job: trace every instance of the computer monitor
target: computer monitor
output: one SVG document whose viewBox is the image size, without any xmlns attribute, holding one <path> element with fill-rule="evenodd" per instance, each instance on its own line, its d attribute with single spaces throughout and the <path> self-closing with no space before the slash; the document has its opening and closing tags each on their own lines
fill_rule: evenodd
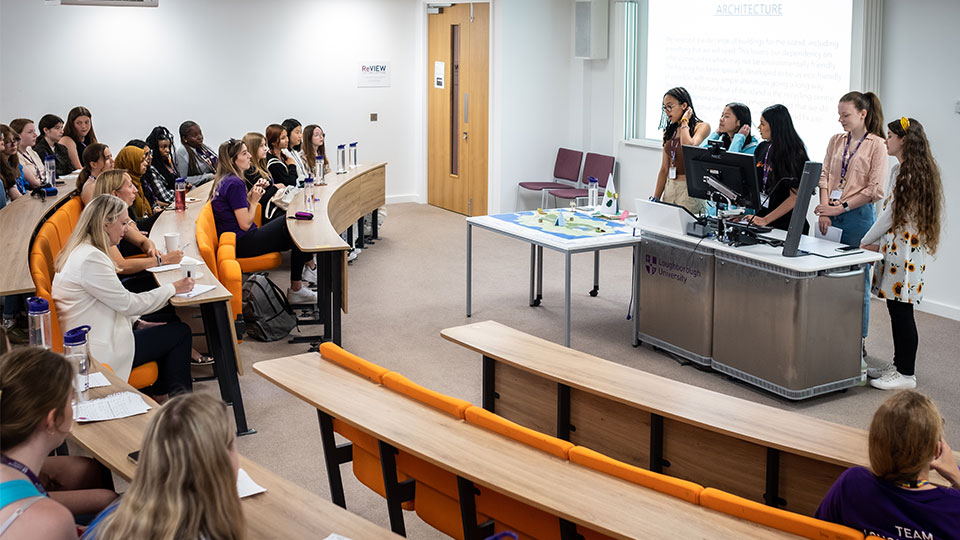
<svg viewBox="0 0 960 540">
<path fill-rule="evenodd" d="M 757 178 L 756 162 L 754 155 L 724 151 L 718 144 L 705 147 L 686 145 L 682 147 L 688 194 L 693 197 L 721 202 L 728 201 L 739 206 L 758 211 L 761 206 L 761 195 Z"/>
<path fill-rule="evenodd" d="M 798 193 L 785 240 L 782 255 L 786 257 L 795 257 L 801 254 L 798 249 L 805 222 L 809 204 L 820 179 L 823 163 L 807 161 L 804 165 L 799 186 Z"/>
</svg>

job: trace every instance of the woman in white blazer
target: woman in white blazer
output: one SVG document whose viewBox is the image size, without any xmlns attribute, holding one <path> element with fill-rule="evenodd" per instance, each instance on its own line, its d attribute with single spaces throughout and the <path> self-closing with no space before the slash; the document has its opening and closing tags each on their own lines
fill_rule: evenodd
<svg viewBox="0 0 960 540">
<path fill-rule="evenodd" d="M 113 195 L 99 195 L 85 207 L 74 230 L 56 261 L 52 292 L 57 309 L 61 329 L 65 331 L 83 325 L 89 325 L 88 344 L 91 356 L 101 363 L 108 364 L 119 377 L 128 379 L 132 368 L 154 360 L 158 363 L 159 377 L 151 392 L 162 401 L 168 394 L 191 390 L 190 360 L 191 334 L 189 327 L 180 321 L 134 329 L 138 317 L 161 309 L 173 295 L 191 291 L 195 282 L 188 277 L 143 293 L 130 293 L 121 284 L 114 264 L 107 251 L 118 243 L 131 223 L 125 201 Z"/>
</svg>

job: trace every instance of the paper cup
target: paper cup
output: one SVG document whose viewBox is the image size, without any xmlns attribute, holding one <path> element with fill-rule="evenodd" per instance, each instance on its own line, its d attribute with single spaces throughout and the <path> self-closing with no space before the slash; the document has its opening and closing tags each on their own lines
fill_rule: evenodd
<svg viewBox="0 0 960 540">
<path fill-rule="evenodd" d="M 172 232 L 170 233 L 165 233 L 164 238 L 165 252 L 167 253 L 179 250 L 180 246 L 180 234 L 177 232 Z"/>
<path fill-rule="evenodd" d="M 188 272 L 190 277 L 196 280 L 203 276 L 200 270 L 201 266 L 193 262 L 181 261 L 180 266 L 181 273 L 182 277 L 188 277 Z"/>
</svg>

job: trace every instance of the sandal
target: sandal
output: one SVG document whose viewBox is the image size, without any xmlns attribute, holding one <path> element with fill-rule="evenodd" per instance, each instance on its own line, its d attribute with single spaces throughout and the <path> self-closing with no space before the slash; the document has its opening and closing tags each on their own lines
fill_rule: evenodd
<svg viewBox="0 0 960 540">
<path fill-rule="evenodd" d="M 208 355 L 200 355 L 200 358 L 191 358 L 191 366 L 202 366 L 213 365 L 214 361 L 213 357 Z"/>
</svg>

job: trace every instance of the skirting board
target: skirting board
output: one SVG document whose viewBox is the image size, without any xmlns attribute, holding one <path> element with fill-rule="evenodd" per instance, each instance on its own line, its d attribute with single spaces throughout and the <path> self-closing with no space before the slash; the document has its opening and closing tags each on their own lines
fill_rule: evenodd
<svg viewBox="0 0 960 540">
<path fill-rule="evenodd" d="M 387 205 L 391 204 L 408 203 L 412 202 L 415 203 L 421 202 L 419 196 L 415 194 L 409 194 L 405 195 L 394 195 L 386 196 L 385 201 Z"/>
<path fill-rule="evenodd" d="M 953 306 L 930 300 L 925 298 L 921 303 L 916 306 L 916 310 L 939 316 L 960 321 L 960 307 Z"/>
</svg>

